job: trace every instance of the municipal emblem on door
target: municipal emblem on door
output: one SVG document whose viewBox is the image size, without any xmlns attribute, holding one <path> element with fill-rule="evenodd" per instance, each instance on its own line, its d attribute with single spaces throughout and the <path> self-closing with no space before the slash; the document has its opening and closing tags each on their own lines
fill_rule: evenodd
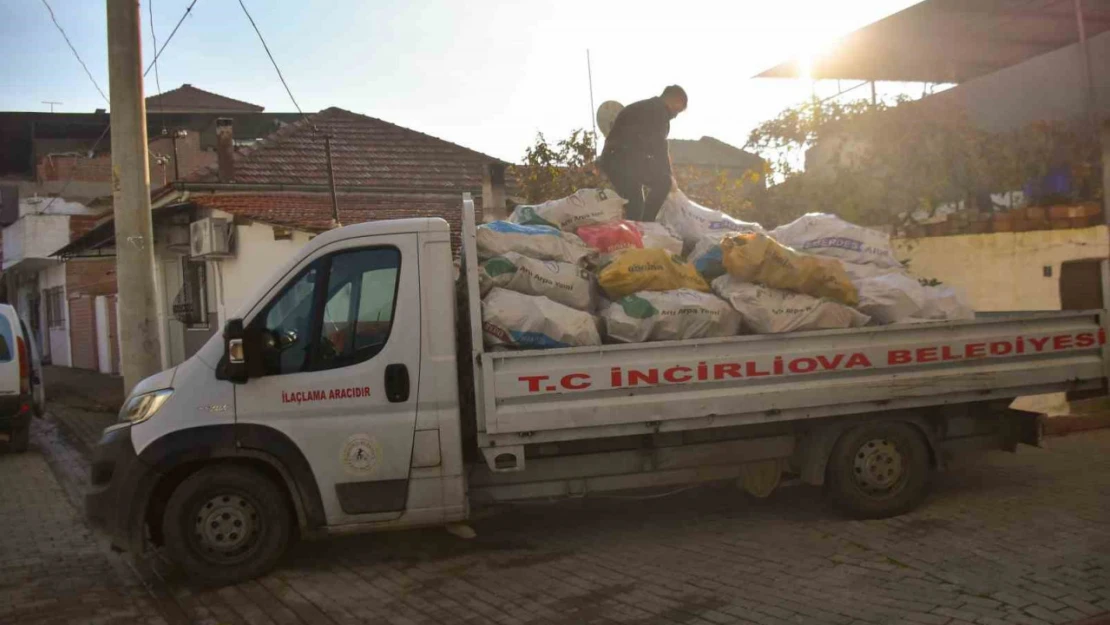
<svg viewBox="0 0 1110 625">
<path fill-rule="evenodd" d="M 367 434 L 356 434 L 349 437 L 342 448 L 341 457 L 346 470 L 349 474 L 357 476 L 367 476 L 375 473 L 380 457 L 380 449 L 376 440 Z"/>
</svg>

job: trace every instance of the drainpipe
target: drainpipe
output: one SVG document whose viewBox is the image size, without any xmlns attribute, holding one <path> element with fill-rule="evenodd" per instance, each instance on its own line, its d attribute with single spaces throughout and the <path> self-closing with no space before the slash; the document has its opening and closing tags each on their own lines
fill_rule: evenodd
<svg viewBox="0 0 1110 625">
<path fill-rule="evenodd" d="M 1097 130 L 1096 105 L 1092 67 L 1088 42 L 1086 34 L 1084 17 L 1082 5 L 1082 0 L 1074 0 L 1074 7 L 1077 23 L 1080 53 L 1086 82 L 1085 86 L 1088 118 L 1091 128 Z"/>
</svg>

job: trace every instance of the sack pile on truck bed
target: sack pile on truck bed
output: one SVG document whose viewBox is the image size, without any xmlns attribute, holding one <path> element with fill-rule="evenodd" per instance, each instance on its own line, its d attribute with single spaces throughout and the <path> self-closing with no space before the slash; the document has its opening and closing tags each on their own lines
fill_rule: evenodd
<svg viewBox="0 0 1110 625">
<path fill-rule="evenodd" d="M 483 224 L 476 228 L 483 327 L 487 347 L 494 349 L 578 347 L 614 343 L 680 340 L 974 318 L 974 314 L 960 292 L 948 286 L 924 286 L 896 259 L 888 234 L 855 225 L 829 214 L 811 213 L 771 231 L 693 202 L 680 191 L 672 191 L 660 211 L 658 223 L 624 220 L 624 200 L 608 189 L 583 189 L 570 196 L 536 205 L 518 206 L 507 220 Z"/>
</svg>

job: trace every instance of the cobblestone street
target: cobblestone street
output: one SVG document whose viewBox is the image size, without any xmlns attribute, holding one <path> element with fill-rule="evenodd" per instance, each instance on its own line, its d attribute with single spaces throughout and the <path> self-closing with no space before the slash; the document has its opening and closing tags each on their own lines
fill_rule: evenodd
<svg viewBox="0 0 1110 625">
<path fill-rule="evenodd" d="M 479 537 L 467 542 L 437 530 L 348 537 L 297 545 L 276 572 L 260 580 L 214 591 L 191 587 L 174 576 L 109 552 L 105 539 L 86 527 L 75 504 L 82 459 L 46 420 L 36 423 L 31 453 L 0 456 L 0 523 L 0 623 L 135 623 L 268 624 L 581 623 L 760 623 L 914 623 L 933 624 L 1062 623 L 1094 618 L 1110 611 L 1110 433 L 1104 430 L 1048 440 L 1046 449 L 1023 448 L 1019 454 L 994 453 L 969 460 L 937 478 L 933 495 L 918 512 L 887 521 L 848 522 L 823 506 L 818 489 L 798 487 L 781 490 L 766 501 L 754 501 L 730 486 L 706 487 L 656 499 L 607 499 L 531 505 L 482 512 L 473 525 Z"/>
</svg>

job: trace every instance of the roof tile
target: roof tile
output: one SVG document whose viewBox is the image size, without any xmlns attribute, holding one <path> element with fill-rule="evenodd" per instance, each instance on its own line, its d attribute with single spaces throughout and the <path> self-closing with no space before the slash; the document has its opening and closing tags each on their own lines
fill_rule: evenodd
<svg viewBox="0 0 1110 625">
<path fill-rule="evenodd" d="M 207 112 L 262 112 L 264 107 L 231 98 L 199 89 L 187 83 L 180 87 L 146 98 L 146 107 L 149 113 L 166 112 L 194 112 L 198 113 Z"/>
<path fill-rule="evenodd" d="M 328 185 L 325 137 L 330 135 L 335 182 L 338 187 L 375 187 L 385 190 L 440 191 L 455 193 L 480 190 L 484 165 L 498 159 L 431 136 L 378 119 L 331 107 L 322 112 L 281 128 L 253 147 L 237 153 L 234 160 L 234 182 L 240 184 Z M 218 182 L 218 168 L 212 167 L 201 171 L 190 178 L 192 182 Z"/>
</svg>

